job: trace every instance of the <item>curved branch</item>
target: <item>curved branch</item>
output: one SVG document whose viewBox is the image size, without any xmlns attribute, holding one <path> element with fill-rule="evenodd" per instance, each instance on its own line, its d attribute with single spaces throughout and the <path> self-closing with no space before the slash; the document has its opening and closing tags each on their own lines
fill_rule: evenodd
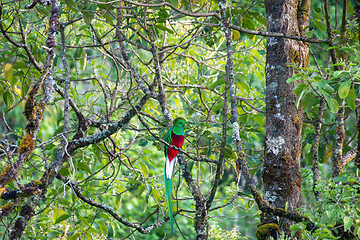
<svg viewBox="0 0 360 240">
<path fill-rule="evenodd" d="M 290 39 L 304 42 L 315 43 L 322 43 L 329 44 L 330 42 L 330 40 L 326 39 L 316 39 L 299 36 L 284 34 L 285 33 L 271 32 L 267 32 L 244 29 L 244 28 L 231 24 L 230 23 L 229 28 L 248 34 L 257 35 L 267 37 L 277 37 Z"/>
<path fill-rule="evenodd" d="M 104 204 L 96 202 L 86 197 L 82 194 L 77 182 L 73 181 L 72 181 L 66 177 L 62 176 L 58 173 L 57 178 L 62 181 L 67 185 L 70 186 L 76 195 L 78 197 L 83 201 L 90 205 L 103 210 L 109 214 L 115 219 L 124 225 L 128 227 L 134 228 L 141 233 L 146 234 L 150 233 L 152 229 L 156 228 L 160 226 L 165 222 L 167 221 L 163 220 L 159 220 L 155 223 L 146 228 L 143 228 L 140 224 L 136 223 L 132 223 L 126 220 L 119 216 L 111 206 Z"/>
<path fill-rule="evenodd" d="M 34 56 L 32 54 L 26 42 L 25 36 L 22 29 L 22 25 L 21 21 L 19 21 L 20 25 L 20 29 L 22 38 L 23 38 L 24 44 L 22 44 L 18 43 L 11 38 L 7 33 L 2 24 L 2 20 L 0 23 L 0 30 L 1 32 L 7 40 L 15 46 L 19 48 L 23 48 L 26 52 L 28 56 L 31 63 L 35 66 L 38 71 L 40 71 L 42 70 L 40 66 L 36 61 Z M 2 18 L 1 14 L 3 13 L 3 7 L 4 6 L 0 5 L 0 18 Z"/>
<path fill-rule="evenodd" d="M 315 191 L 316 187 L 316 183 L 319 178 L 319 167 L 318 163 L 319 157 L 318 155 L 321 130 L 323 119 L 324 108 L 325 104 L 325 100 L 321 98 L 319 108 L 318 117 L 316 121 L 315 134 L 313 145 L 311 150 L 313 153 L 313 165 L 312 169 L 313 173 L 313 188 L 316 199 L 317 200 L 319 200 L 319 192 Z"/>
</svg>

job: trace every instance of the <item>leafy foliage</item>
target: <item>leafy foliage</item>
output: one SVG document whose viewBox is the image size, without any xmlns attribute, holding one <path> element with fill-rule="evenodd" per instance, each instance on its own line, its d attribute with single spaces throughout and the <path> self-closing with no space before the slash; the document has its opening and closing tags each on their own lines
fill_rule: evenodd
<svg viewBox="0 0 360 240">
<path fill-rule="evenodd" d="M 303 231 L 303 238 L 320 239 L 337 239 L 340 237 L 347 237 L 347 239 L 355 239 L 360 236 L 360 224 L 358 220 L 360 216 L 358 210 L 359 206 L 358 202 L 359 196 L 359 177 L 349 172 L 345 172 L 331 181 L 329 180 L 323 180 L 318 183 L 315 190 L 322 192 L 322 199 L 314 204 L 312 209 L 301 208 L 301 211 L 312 219 L 317 222 L 317 230 L 308 231 L 303 223 L 299 223 L 292 226 L 292 230 L 294 233 L 300 229 Z M 304 170 L 303 174 L 306 175 L 310 173 Z"/>
<path fill-rule="evenodd" d="M 236 172 L 236 143 L 233 138 L 233 124 L 229 121 L 232 111 L 224 112 L 224 97 L 227 91 L 227 58 L 226 37 L 222 23 L 216 15 L 219 11 L 219 1 L 190 0 L 152 1 L 148 2 L 60 0 L 59 5 L 59 26 L 55 47 L 49 50 L 46 46 L 51 27 L 50 20 L 54 15 L 53 6 L 39 0 L 35 7 L 28 7 L 33 1 L 2 2 L 0 6 L 1 19 L 0 60 L 0 107 L 2 120 L 0 124 L 0 169 L 4 174 L 8 166 L 19 159 L 19 149 L 27 132 L 24 112 L 29 94 L 46 70 L 48 54 L 52 49 L 55 55 L 48 75 L 54 81 L 49 88 L 49 102 L 37 134 L 34 149 L 16 177 L 5 186 L 0 185 L 1 193 L 21 189 L 32 181 L 47 179 L 62 150 L 74 145 L 79 146 L 69 156 L 65 152 L 54 181 L 34 196 L 0 200 L 2 208 L 0 231 L 7 239 L 22 207 L 36 197 L 40 199 L 22 237 L 28 239 L 115 239 L 126 238 L 159 239 L 168 238 L 169 229 L 164 198 L 163 169 L 164 163 L 162 139 L 171 118 L 183 116 L 192 125 L 187 131 L 184 145 L 187 167 L 205 200 L 215 190 L 215 198 L 209 209 L 210 239 L 253 239 L 260 213 L 242 175 Z M 321 180 L 316 187 L 322 198 L 317 202 L 311 197 L 303 200 L 313 205 L 315 211 L 302 206 L 301 211 L 320 227 L 315 233 L 307 232 L 303 223 L 294 224 L 293 231 L 301 229 L 306 237 L 335 239 L 341 228 L 360 237 L 357 204 L 359 181 L 352 164 L 347 173 L 332 180 L 327 176 L 336 147 L 336 115 L 341 107 L 345 107 L 345 144 L 341 150 L 345 153 L 356 145 L 356 123 L 359 91 L 359 43 L 355 43 L 357 33 L 355 24 L 348 19 L 350 25 L 346 44 L 311 46 L 312 50 L 317 50 L 307 70 L 292 66 L 297 72 L 287 83 L 297 82 L 294 92 L 297 96 L 296 106 L 305 110 L 306 118 L 302 132 L 302 156 L 304 195 L 312 196 L 312 176 L 306 169 L 314 165 L 311 147 L 314 142 L 316 120 L 321 98 L 326 101 L 319 148 Z M 260 189 L 266 118 L 265 105 L 266 77 L 264 73 L 265 68 L 266 38 L 255 33 L 265 30 L 266 21 L 263 1 L 228 1 L 226 14 L 231 24 L 251 31 L 232 30 L 232 51 L 240 134 L 248 166 Z M 194 222 L 197 211 L 192 190 L 183 178 L 181 165 L 173 174 L 174 212 L 178 212 L 176 219 L 188 239 L 195 239 Z M 313 2 L 308 38 L 327 39 L 325 16 L 319 2 Z M 331 50 L 344 57 L 337 63 L 328 64 Z M 223 157 L 220 177 L 216 180 L 217 163 Z M 134 116 L 122 125 L 118 124 L 136 109 Z M 34 97 L 37 102 L 48 93 L 44 90 Z M 13 211 L 7 214 L 8 204 L 17 204 Z M 147 95 L 145 106 L 136 108 Z M 348 17 L 356 11 L 349 5 Z M 139 231 L 152 227 L 145 236 Z M 87 125 L 86 130 L 78 130 L 81 124 Z M 173 238 L 180 239 L 180 234 L 176 231 Z M 81 194 L 75 192 L 74 185 L 79 187 Z M 219 181 L 218 187 L 213 189 L 214 181 Z M 106 206 L 101 208 L 90 201 Z M 65 109 L 68 100 L 71 109 Z M 331 11 L 337 11 L 333 5 Z"/>
</svg>

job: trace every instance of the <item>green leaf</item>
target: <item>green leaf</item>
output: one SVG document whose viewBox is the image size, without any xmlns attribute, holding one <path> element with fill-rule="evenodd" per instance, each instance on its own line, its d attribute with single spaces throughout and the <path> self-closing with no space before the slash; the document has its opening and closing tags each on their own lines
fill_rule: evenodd
<svg viewBox="0 0 360 240">
<path fill-rule="evenodd" d="M 265 26 L 266 26 L 266 19 L 263 14 L 261 14 L 258 12 L 251 10 L 250 9 L 249 14 L 260 23 Z"/>
<path fill-rule="evenodd" d="M 212 150 L 211 145 L 212 147 L 210 138 L 208 138 L 208 147 L 207 154 L 206 155 L 208 159 L 211 155 Z"/>
<path fill-rule="evenodd" d="M 178 7 L 179 3 L 179 0 L 170 0 L 170 2 L 174 7 Z M 169 2 L 169 1 L 168 0 L 168 2 Z"/>
<path fill-rule="evenodd" d="M 169 15 L 165 8 L 164 9 L 163 7 L 159 9 L 158 14 L 158 21 L 159 23 L 163 23 L 166 22 L 166 19 L 169 18 Z"/>
<path fill-rule="evenodd" d="M 338 50 L 340 48 L 336 46 L 332 46 L 330 47 L 329 47 L 325 50 L 332 50 L 333 49 Z"/>
<path fill-rule="evenodd" d="M 296 103 L 296 107 L 298 110 L 299 106 L 299 105 L 303 96 L 305 92 L 305 90 L 302 90 L 298 97 L 297 96 Z"/>
<path fill-rule="evenodd" d="M 93 157 L 95 157 L 95 159 L 101 159 L 103 154 L 100 150 L 96 145 L 93 145 L 92 147 L 92 151 L 94 155 Z"/>
<path fill-rule="evenodd" d="M 11 83 L 13 75 L 13 68 L 11 64 L 7 63 L 5 66 L 4 71 L 4 76 L 5 80 Z"/>
<path fill-rule="evenodd" d="M 293 90 L 294 94 L 295 93 L 298 97 L 302 91 L 308 86 L 302 83 L 298 83 Z"/>
<path fill-rule="evenodd" d="M 161 197 L 158 190 L 157 190 L 153 188 L 152 190 L 152 194 L 154 198 L 156 201 L 156 202 L 160 202 Z"/>
<path fill-rule="evenodd" d="M 336 99 L 332 98 L 331 99 L 329 105 L 329 110 L 333 113 L 337 113 L 339 109 L 339 104 Z"/>
<path fill-rule="evenodd" d="M 13 75 L 10 80 L 10 83 L 13 90 L 15 89 L 15 86 L 17 82 L 17 78 Z"/>
<path fill-rule="evenodd" d="M 161 24 L 156 24 L 155 27 L 161 30 L 166 31 L 173 34 L 175 32 L 173 30 L 168 28 Z"/>
<path fill-rule="evenodd" d="M 324 89 L 320 88 L 319 89 L 319 90 L 323 97 L 325 98 L 326 102 L 328 105 L 328 107 L 331 101 L 331 97 L 330 94 L 327 93 Z M 330 110 L 330 107 L 329 108 Z"/>
<path fill-rule="evenodd" d="M 94 13 L 89 12 L 85 11 L 81 12 L 83 13 L 83 17 L 84 21 L 87 25 L 90 25 L 92 20 L 93 20 L 94 16 Z"/>
<path fill-rule="evenodd" d="M 64 214 L 62 215 L 56 219 L 55 224 L 55 225 L 69 218 L 71 216 L 67 214 Z"/>
<path fill-rule="evenodd" d="M 326 91 L 327 93 L 331 94 L 335 93 L 335 91 L 328 83 L 328 81 L 322 80 L 318 82 L 317 83 L 318 87 Z"/>
<path fill-rule="evenodd" d="M 66 0 L 65 2 L 66 4 L 70 9 L 75 11 L 78 12 L 78 7 L 77 3 L 73 0 Z"/>
<path fill-rule="evenodd" d="M 246 93 L 250 93 L 250 89 L 247 83 L 245 82 L 239 81 L 241 82 L 237 82 L 236 85 L 236 86 L 246 94 Z"/>
<path fill-rule="evenodd" d="M 78 165 L 79 169 L 83 170 L 89 174 L 90 174 L 92 173 L 90 168 L 88 164 L 83 162 L 79 162 Z"/>
<path fill-rule="evenodd" d="M 294 236 L 296 232 L 297 233 L 299 230 L 303 230 L 305 229 L 305 225 L 301 222 L 298 223 L 290 226 L 291 232 L 291 236 Z"/>
<path fill-rule="evenodd" d="M 80 237 L 80 233 L 76 233 L 72 235 L 70 235 L 72 236 L 67 239 L 71 240 L 76 240 Z"/>
<path fill-rule="evenodd" d="M 63 132 L 64 130 L 64 125 L 62 125 L 56 129 L 53 136 L 55 136 Z"/>
<path fill-rule="evenodd" d="M 21 62 L 17 62 L 15 63 L 11 66 L 15 69 L 27 69 L 28 67 L 25 63 Z"/>
<path fill-rule="evenodd" d="M 146 203 L 148 203 L 150 195 L 152 192 L 152 186 L 148 184 L 146 186 L 148 190 L 145 196 Z"/>
<path fill-rule="evenodd" d="M 345 82 L 341 83 L 341 84 L 338 91 L 339 96 L 341 99 L 345 99 L 348 95 L 350 90 L 351 84 L 348 80 L 347 82 Z"/>
<path fill-rule="evenodd" d="M 347 181 L 348 177 L 344 175 L 339 175 L 341 176 L 338 176 L 334 178 L 333 177 L 333 181 L 334 183 L 343 182 Z"/>
<path fill-rule="evenodd" d="M 50 16 L 50 12 L 45 8 L 41 7 L 39 7 L 37 8 L 39 12 L 40 12 L 44 15 L 48 17 Z"/>
<path fill-rule="evenodd" d="M 219 79 L 213 83 L 210 87 L 209 89 L 212 90 L 216 88 L 218 86 L 223 84 L 224 82 L 225 84 L 225 79 Z"/>
<path fill-rule="evenodd" d="M 104 15 L 104 18 L 111 24 L 109 25 L 114 25 L 114 23 L 112 17 L 109 13 L 108 13 Z"/>
<path fill-rule="evenodd" d="M 302 101 L 302 105 L 304 109 L 305 112 L 309 113 L 311 109 L 314 104 L 315 98 L 315 92 L 311 89 L 309 89 L 304 95 Z"/>
<path fill-rule="evenodd" d="M 295 82 L 296 81 L 300 79 L 301 79 L 301 75 L 300 74 L 296 74 L 294 75 L 288 79 L 287 80 L 286 82 L 289 83 Z"/>
<path fill-rule="evenodd" d="M 109 214 L 104 213 L 106 212 L 101 212 L 100 214 L 99 212 L 99 217 L 103 218 L 104 219 L 109 221 L 110 219 L 108 215 Z"/>
<path fill-rule="evenodd" d="M 264 126 L 264 122 L 263 119 L 264 121 L 263 117 L 262 117 L 259 115 L 253 115 L 255 120 L 260 126 Z"/>
<path fill-rule="evenodd" d="M 100 230 L 103 235 L 106 235 L 108 230 L 105 224 L 101 221 L 97 221 L 97 222 L 99 225 Z"/>
<path fill-rule="evenodd" d="M 149 142 L 149 141 L 145 139 L 140 139 L 138 143 L 140 145 L 138 146 L 145 147 Z"/>
<path fill-rule="evenodd" d="M 352 219 L 350 217 L 346 216 L 346 218 L 345 216 L 343 220 L 344 222 L 344 230 L 345 232 L 349 230 L 351 227 L 353 223 Z"/>
<path fill-rule="evenodd" d="M 253 20 L 250 16 L 246 15 L 244 15 L 242 21 L 242 27 L 246 29 L 255 30 L 255 24 Z M 256 37 L 252 34 L 244 34 L 252 41 L 254 41 L 254 37 Z"/>
<path fill-rule="evenodd" d="M 143 174 L 144 174 L 145 177 L 147 177 L 149 173 L 149 169 L 147 165 L 145 163 L 141 162 L 140 161 L 140 166 Z"/>
<path fill-rule="evenodd" d="M 59 236 L 61 233 L 60 231 L 54 230 L 56 231 L 51 231 L 46 235 L 47 239 L 53 239 Z"/>
<path fill-rule="evenodd" d="M 6 62 L 10 61 L 10 59 L 5 57 L 0 57 L 0 62 Z"/>
<path fill-rule="evenodd" d="M 346 99 L 345 100 L 345 101 L 350 108 L 351 109 L 354 111 L 356 108 L 355 99 L 356 101 L 356 96 L 354 88 L 352 88 L 349 92 L 349 93 Z"/>
<path fill-rule="evenodd" d="M 313 21 L 316 26 L 323 32 L 327 31 L 326 30 L 325 24 L 322 23 L 322 22 L 315 20 Z M 327 50 L 329 50 L 328 48 Z"/>
<path fill-rule="evenodd" d="M 59 127 L 60 124 L 64 119 L 63 115 L 63 111 L 62 111 L 61 107 L 57 106 L 56 110 L 57 110 L 56 116 L 57 126 Z"/>
<path fill-rule="evenodd" d="M 340 50 L 342 50 L 349 53 L 356 53 L 356 51 L 351 47 L 344 46 L 340 48 L 342 49 Z"/>
<path fill-rule="evenodd" d="M 340 63 L 336 63 L 331 66 L 340 66 L 345 67 L 345 63 L 339 62 Z M 336 48 L 338 49 L 338 47 L 333 47 Z"/>
<path fill-rule="evenodd" d="M 89 226 L 89 223 L 87 219 L 77 214 L 77 218 L 83 223 L 87 226 Z"/>
<path fill-rule="evenodd" d="M 220 136 L 216 133 L 215 132 L 211 132 L 211 135 L 219 141 L 221 141 L 222 140 L 221 136 Z"/>
<path fill-rule="evenodd" d="M 108 225 L 108 229 L 107 233 L 108 231 L 107 238 L 109 239 L 113 238 L 114 234 L 114 231 L 113 226 L 114 225 L 110 224 Z"/>
<path fill-rule="evenodd" d="M 6 90 L 6 91 L 3 95 L 3 99 L 8 108 L 11 108 L 13 105 L 15 101 L 15 97 L 13 93 L 8 90 Z"/>
<path fill-rule="evenodd" d="M 194 164 L 194 161 L 189 161 L 187 164 L 187 166 L 189 170 L 189 172 L 191 172 L 193 168 Z"/>
<path fill-rule="evenodd" d="M 241 35 L 239 31 L 237 30 L 233 30 L 232 33 L 232 40 L 234 41 L 238 41 L 240 39 Z"/>
</svg>

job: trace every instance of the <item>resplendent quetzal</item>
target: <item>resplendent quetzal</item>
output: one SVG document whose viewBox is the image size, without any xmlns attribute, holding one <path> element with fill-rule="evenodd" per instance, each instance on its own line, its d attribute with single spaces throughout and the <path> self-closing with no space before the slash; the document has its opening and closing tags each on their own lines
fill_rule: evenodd
<svg viewBox="0 0 360 240">
<path fill-rule="evenodd" d="M 173 233 L 173 220 L 174 222 L 173 214 L 171 206 L 172 192 L 172 176 L 177 155 L 178 151 L 169 147 L 165 145 L 165 149 L 164 151 L 166 160 L 164 173 L 165 185 L 165 191 L 167 203 L 169 208 L 169 212 L 171 223 L 171 236 Z M 187 125 L 185 119 L 179 117 L 174 120 L 173 127 L 171 127 L 167 133 L 165 141 L 171 145 L 181 148 L 183 144 L 185 136 L 184 126 Z"/>
</svg>

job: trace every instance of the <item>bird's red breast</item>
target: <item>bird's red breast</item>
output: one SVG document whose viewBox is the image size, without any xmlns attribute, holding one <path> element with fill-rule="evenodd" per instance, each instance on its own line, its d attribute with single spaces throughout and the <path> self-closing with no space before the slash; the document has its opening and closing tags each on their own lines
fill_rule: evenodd
<svg viewBox="0 0 360 240">
<path fill-rule="evenodd" d="M 175 147 L 181 148 L 183 144 L 184 138 L 184 136 L 182 135 L 178 135 L 172 132 L 171 133 L 171 140 L 170 145 L 177 146 Z M 167 155 L 170 163 L 174 158 L 175 158 L 178 153 L 178 151 L 174 149 L 168 147 L 167 150 Z"/>
</svg>

